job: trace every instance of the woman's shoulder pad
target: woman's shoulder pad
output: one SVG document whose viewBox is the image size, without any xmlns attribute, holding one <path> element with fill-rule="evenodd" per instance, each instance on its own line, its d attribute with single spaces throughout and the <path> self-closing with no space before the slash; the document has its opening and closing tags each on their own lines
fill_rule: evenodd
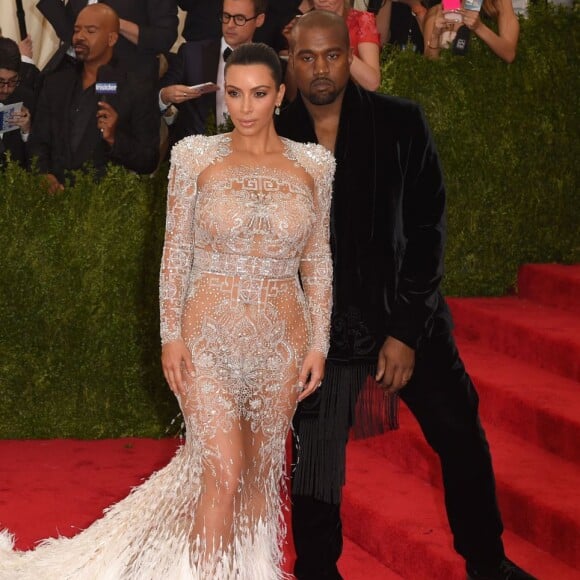
<svg viewBox="0 0 580 580">
<path fill-rule="evenodd" d="M 312 143 L 302 143 L 290 140 L 287 140 L 290 146 L 295 152 L 302 162 L 309 162 L 315 165 L 327 166 L 334 163 L 334 157 L 330 151 L 320 144 Z"/>
<path fill-rule="evenodd" d="M 186 156 L 192 156 L 196 159 L 203 160 L 203 156 L 207 156 L 211 157 L 213 152 L 218 150 L 225 140 L 225 136 L 221 134 L 209 136 L 203 135 L 194 135 L 188 136 L 180 140 L 173 146 L 171 154 L 172 158 Z"/>
</svg>

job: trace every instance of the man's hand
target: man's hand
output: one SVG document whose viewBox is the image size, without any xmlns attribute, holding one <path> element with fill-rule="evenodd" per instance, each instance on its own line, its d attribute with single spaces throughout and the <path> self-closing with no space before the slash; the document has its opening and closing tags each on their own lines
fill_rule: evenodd
<svg viewBox="0 0 580 580">
<path fill-rule="evenodd" d="M 31 125 L 31 118 L 29 110 L 26 107 L 22 106 L 20 112 L 15 112 L 11 114 L 10 118 L 10 122 L 19 127 L 21 132 L 24 134 L 30 133 Z"/>
<path fill-rule="evenodd" d="M 202 93 L 197 89 L 193 89 L 188 86 L 180 84 L 172 85 L 163 88 L 160 93 L 161 99 L 166 105 L 177 104 L 199 97 Z"/>
<path fill-rule="evenodd" d="M 27 35 L 27 37 L 18 42 L 19 51 L 21 55 L 31 59 L 33 58 L 33 45 L 31 37 Z"/>
<path fill-rule="evenodd" d="M 396 392 L 405 386 L 412 376 L 415 362 L 415 350 L 393 337 L 388 337 L 384 343 L 378 355 L 377 372 L 375 378 L 387 392 L 392 393 Z"/>
<path fill-rule="evenodd" d="M 44 176 L 45 180 L 49 193 L 53 194 L 64 190 L 64 186 L 58 180 L 54 174 L 49 173 Z"/>
<path fill-rule="evenodd" d="M 102 101 L 98 101 L 97 122 L 97 126 L 102 134 L 102 138 L 111 146 L 114 144 L 115 138 L 115 133 L 118 120 L 118 115 L 114 108 L 109 103 Z"/>
</svg>

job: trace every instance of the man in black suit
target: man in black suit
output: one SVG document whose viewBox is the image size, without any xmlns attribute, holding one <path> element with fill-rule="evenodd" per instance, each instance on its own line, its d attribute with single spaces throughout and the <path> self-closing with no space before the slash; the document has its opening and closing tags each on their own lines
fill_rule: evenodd
<svg viewBox="0 0 580 580">
<path fill-rule="evenodd" d="M 222 8 L 222 0 L 177 0 L 178 5 L 186 14 L 182 35 L 186 41 L 191 41 L 206 40 L 212 38 L 219 38 L 221 34 L 221 28 L 219 18 Z"/>
<path fill-rule="evenodd" d="M 178 21 L 176 0 L 99 0 L 114 9 L 120 19 L 119 40 L 115 48 L 115 55 L 121 65 L 132 72 L 140 75 L 155 83 L 159 75 L 158 55 L 169 51 L 177 38 Z M 70 49 L 74 23 L 79 13 L 86 6 L 96 2 L 92 0 L 69 0 L 66 4 L 61 0 L 39 0 L 37 7 L 50 23 L 63 43 L 55 56 L 48 65 L 49 70 L 58 70 L 68 50 L 69 57 L 75 58 Z"/>
<path fill-rule="evenodd" d="M 170 130 L 170 140 L 172 144 L 189 135 L 207 133 L 210 119 L 214 119 L 217 126 L 224 124 L 227 118 L 223 92 L 225 59 L 230 52 L 237 47 L 252 41 L 255 30 L 264 24 L 267 0 L 224 0 L 220 17 L 222 24 L 222 38 L 185 42 L 180 48 L 178 54 L 161 80 L 159 98 L 159 105 L 162 112 L 172 104 L 177 107 L 177 116 Z M 215 83 L 218 89 L 206 94 L 190 87 L 207 82 Z"/>
<path fill-rule="evenodd" d="M 501 538 L 502 524 L 496 500 L 494 477 L 488 444 L 478 417 L 478 396 L 460 358 L 451 333 L 451 317 L 439 287 L 442 278 L 445 234 L 445 190 L 437 153 L 421 109 L 413 102 L 363 90 L 348 78 L 352 56 L 345 20 L 330 12 L 314 11 L 299 19 L 292 32 L 290 56 L 300 94 L 281 116 L 278 128 L 280 134 L 301 142 L 319 142 L 334 153 L 337 162 L 331 212 L 331 242 L 334 270 L 331 336 L 324 381 L 320 389 L 302 404 L 295 418 L 300 450 L 293 481 L 292 498 L 294 540 L 297 552 L 295 575 L 300 580 L 341 579 L 336 564 L 342 549 L 340 510 L 341 489 L 344 482 L 345 450 L 357 397 L 369 374 L 389 393 L 398 393 L 418 420 L 426 438 L 441 459 L 447 512 L 456 550 L 465 558 L 468 578 L 475 580 L 527 580 L 533 578 L 506 558 Z"/>
<path fill-rule="evenodd" d="M 22 66 L 21 57 L 18 45 L 11 39 L 0 37 L 0 104 L 7 105 L 23 102 L 20 112 L 11 116 L 11 123 L 20 128 L 5 132 L 0 132 L 0 169 L 5 163 L 7 151 L 12 159 L 24 167 L 28 166 L 27 143 L 31 125 L 31 116 L 34 109 L 34 95 L 31 89 L 21 84 L 21 70 Z"/>
<path fill-rule="evenodd" d="M 100 175 L 108 162 L 116 163 L 139 173 L 151 173 L 157 165 L 159 144 L 159 119 L 155 93 L 150 84 L 117 67 L 113 58 L 113 49 L 118 38 L 119 20 L 113 9 L 104 4 L 93 4 L 80 11 L 74 26 L 73 45 L 78 63 L 77 67 L 64 69 L 47 77 L 40 94 L 35 121 L 30 140 L 30 153 L 38 158 L 38 168 L 46 174 L 51 190 L 62 189 L 67 171 L 79 169 L 87 162 L 91 163 Z"/>
<path fill-rule="evenodd" d="M 220 37 L 221 33 L 219 18 L 222 8 L 222 0 L 177 0 L 178 6 L 187 13 L 182 34 L 186 41 L 203 40 Z M 253 42 L 264 42 L 278 51 L 285 46 L 284 39 L 281 31 L 296 14 L 301 0 L 271 0 L 265 10 L 266 14 L 264 25 L 257 30 L 253 38 Z"/>
</svg>

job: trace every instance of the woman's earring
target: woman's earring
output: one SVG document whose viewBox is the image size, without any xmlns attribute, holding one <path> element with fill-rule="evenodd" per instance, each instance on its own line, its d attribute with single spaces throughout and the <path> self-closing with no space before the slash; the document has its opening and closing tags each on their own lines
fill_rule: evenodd
<svg viewBox="0 0 580 580">
<path fill-rule="evenodd" d="M 278 116 L 279 114 L 280 116 L 280 105 L 276 105 L 274 113 Z"/>
</svg>

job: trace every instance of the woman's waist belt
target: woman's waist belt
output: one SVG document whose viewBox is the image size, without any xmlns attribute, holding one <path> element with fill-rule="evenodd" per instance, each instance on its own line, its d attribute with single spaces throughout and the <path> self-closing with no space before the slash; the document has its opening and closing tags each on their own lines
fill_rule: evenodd
<svg viewBox="0 0 580 580">
<path fill-rule="evenodd" d="M 298 271 L 300 258 L 274 258 L 210 252 L 196 247 L 194 251 L 193 268 L 195 272 L 205 272 L 231 276 L 272 278 L 279 279 L 296 277 Z"/>
</svg>

